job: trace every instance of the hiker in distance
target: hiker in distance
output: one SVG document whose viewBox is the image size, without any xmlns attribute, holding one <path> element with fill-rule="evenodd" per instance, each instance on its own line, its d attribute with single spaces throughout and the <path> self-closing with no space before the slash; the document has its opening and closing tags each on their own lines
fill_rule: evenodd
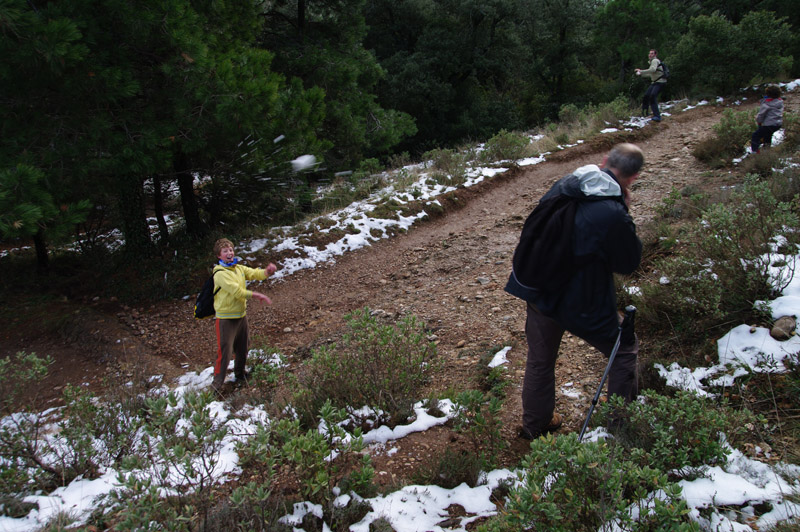
<svg viewBox="0 0 800 532">
<path fill-rule="evenodd" d="M 633 144 L 619 144 L 604 157 L 602 166 L 588 165 L 561 179 L 542 197 L 536 209 L 544 212 L 547 226 L 528 237 L 525 228 L 514 256 L 512 273 L 505 288 L 508 293 L 524 300 L 527 304 L 526 335 L 528 350 L 522 393 L 523 423 L 519 436 L 530 440 L 559 429 L 563 417 L 555 411 L 555 365 L 560 343 L 565 329 L 584 340 L 609 358 L 618 336 L 623 340 L 609 369 L 608 380 L 608 395 L 618 395 L 630 402 L 638 393 L 637 372 L 638 340 L 634 334 L 620 334 L 621 315 L 618 311 L 613 273 L 630 274 L 640 265 L 642 245 L 628 210 L 631 186 L 637 179 L 644 160 L 642 150 Z M 524 253 L 525 239 L 547 239 L 548 232 L 553 242 L 547 246 L 556 250 L 549 253 Z M 534 210 L 525 225 L 538 213 Z"/>
<path fill-rule="evenodd" d="M 651 82 L 646 91 L 642 101 L 642 116 L 648 116 L 648 108 L 652 108 L 653 116 L 650 121 L 661 122 L 661 115 L 659 110 L 657 98 L 667 81 L 661 62 L 657 56 L 657 50 L 651 49 L 648 54 L 649 62 L 649 66 L 646 70 L 638 69 L 635 70 L 637 76 L 642 76 L 649 77 Z"/>
<path fill-rule="evenodd" d="M 246 362 L 249 346 L 249 332 L 246 311 L 248 299 L 254 299 L 267 304 L 272 304 L 271 299 L 267 295 L 247 289 L 246 280 L 265 280 L 277 270 L 276 266 L 271 263 L 264 269 L 251 268 L 238 263 L 239 259 L 235 256 L 233 243 L 224 237 L 215 242 L 213 250 L 218 262 L 214 269 L 214 304 L 216 319 L 217 347 L 217 356 L 215 361 L 212 388 L 218 395 L 222 394 L 223 386 L 231 357 L 233 356 L 235 384 L 243 384 L 247 381 Z"/>
<path fill-rule="evenodd" d="M 759 153 L 762 143 L 767 147 L 771 146 L 774 133 L 778 131 L 782 126 L 782 122 L 784 105 L 781 95 L 781 91 L 779 87 L 775 85 L 771 85 L 766 88 L 765 92 L 766 96 L 761 101 L 756 120 L 758 127 L 751 137 L 751 153 Z"/>
</svg>

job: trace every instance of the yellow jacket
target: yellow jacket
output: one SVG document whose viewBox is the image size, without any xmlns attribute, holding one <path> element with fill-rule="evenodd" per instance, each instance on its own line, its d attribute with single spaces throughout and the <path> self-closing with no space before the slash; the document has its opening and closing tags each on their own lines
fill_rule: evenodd
<svg viewBox="0 0 800 532">
<path fill-rule="evenodd" d="M 246 280 L 263 280 L 267 278 L 264 269 L 256 269 L 238 264 L 231 267 L 227 267 L 217 264 L 213 270 L 216 274 L 214 275 L 215 293 L 214 300 L 215 314 L 217 319 L 237 319 L 245 316 L 247 300 L 252 298 L 253 292 L 247 289 Z"/>
</svg>

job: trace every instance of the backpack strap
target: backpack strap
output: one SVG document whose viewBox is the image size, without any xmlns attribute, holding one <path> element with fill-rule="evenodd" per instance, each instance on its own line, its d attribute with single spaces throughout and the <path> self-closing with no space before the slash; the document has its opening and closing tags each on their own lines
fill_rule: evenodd
<svg viewBox="0 0 800 532">
<path fill-rule="evenodd" d="M 213 296 L 217 296 L 216 295 L 221 289 L 221 287 L 217 287 L 215 283 L 214 282 L 215 289 L 213 292 Z M 212 279 L 214 278 L 215 274 L 222 270 L 216 270 L 216 267 L 212 272 Z"/>
<path fill-rule="evenodd" d="M 659 63 L 656 69 L 658 71 L 659 67 L 661 70 L 662 75 L 657 78 L 657 79 L 652 82 L 655 83 L 659 81 L 666 76 L 664 76 L 663 62 L 659 59 L 657 59 Z"/>
</svg>

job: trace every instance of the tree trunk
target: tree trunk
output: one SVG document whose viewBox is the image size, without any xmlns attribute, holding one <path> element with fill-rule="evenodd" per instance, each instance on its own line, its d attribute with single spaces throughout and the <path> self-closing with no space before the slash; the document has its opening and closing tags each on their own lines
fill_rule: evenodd
<svg viewBox="0 0 800 532">
<path fill-rule="evenodd" d="M 125 249 L 130 253 L 136 255 L 150 256 L 152 249 L 152 242 L 145 214 L 143 180 L 134 176 L 124 176 L 118 180 L 118 194 L 117 203 L 122 221 L 122 227 L 125 239 Z"/>
<path fill-rule="evenodd" d="M 166 245 L 169 240 L 169 234 L 168 227 L 164 218 L 163 199 L 162 185 L 160 176 L 153 176 L 153 184 L 154 190 L 153 194 L 154 210 L 159 229 L 161 245 Z"/>
<path fill-rule="evenodd" d="M 195 238 L 200 237 L 204 234 L 204 229 L 199 215 L 199 211 L 193 185 L 193 176 L 190 169 L 188 157 L 182 153 L 178 153 L 175 158 L 173 165 L 176 173 L 186 227 L 187 234 Z"/>
<path fill-rule="evenodd" d="M 46 241 L 43 232 L 40 228 L 33 237 L 37 261 L 37 272 L 42 273 L 47 272 L 49 265 L 49 258 Z"/>
<path fill-rule="evenodd" d="M 621 58 L 620 63 L 620 68 L 618 80 L 620 87 L 623 87 L 626 79 L 626 74 L 628 67 L 627 61 L 623 58 Z"/>
<path fill-rule="evenodd" d="M 298 0 L 297 7 L 297 21 L 298 33 L 302 42 L 304 38 L 305 30 L 306 8 L 306 4 L 305 0 Z"/>
</svg>

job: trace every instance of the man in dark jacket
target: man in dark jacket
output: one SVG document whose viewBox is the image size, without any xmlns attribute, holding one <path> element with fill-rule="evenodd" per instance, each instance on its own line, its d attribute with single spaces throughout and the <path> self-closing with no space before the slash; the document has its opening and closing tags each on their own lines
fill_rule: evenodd
<svg viewBox="0 0 800 532">
<path fill-rule="evenodd" d="M 520 283 L 512 272 L 505 291 L 527 302 L 526 332 L 528 351 L 522 394 L 523 410 L 523 425 L 520 436 L 530 439 L 558 429 L 563 420 L 555 411 L 555 364 L 561 339 L 565 330 L 577 335 L 609 358 L 617 337 L 620 319 L 617 309 L 613 273 L 630 274 L 638 267 L 641 259 L 642 246 L 628 211 L 630 186 L 637 179 L 644 160 L 642 151 L 634 144 L 619 144 L 605 157 L 601 166 L 588 165 L 561 179 L 543 196 L 542 201 L 563 193 L 578 199 L 572 238 L 572 248 L 576 267 L 566 284 L 554 290 L 530 288 Z M 608 394 L 621 396 L 630 401 L 637 393 L 637 370 L 638 340 L 632 335 L 633 340 L 620 345 L 608 377 Z"/>
</svg>

